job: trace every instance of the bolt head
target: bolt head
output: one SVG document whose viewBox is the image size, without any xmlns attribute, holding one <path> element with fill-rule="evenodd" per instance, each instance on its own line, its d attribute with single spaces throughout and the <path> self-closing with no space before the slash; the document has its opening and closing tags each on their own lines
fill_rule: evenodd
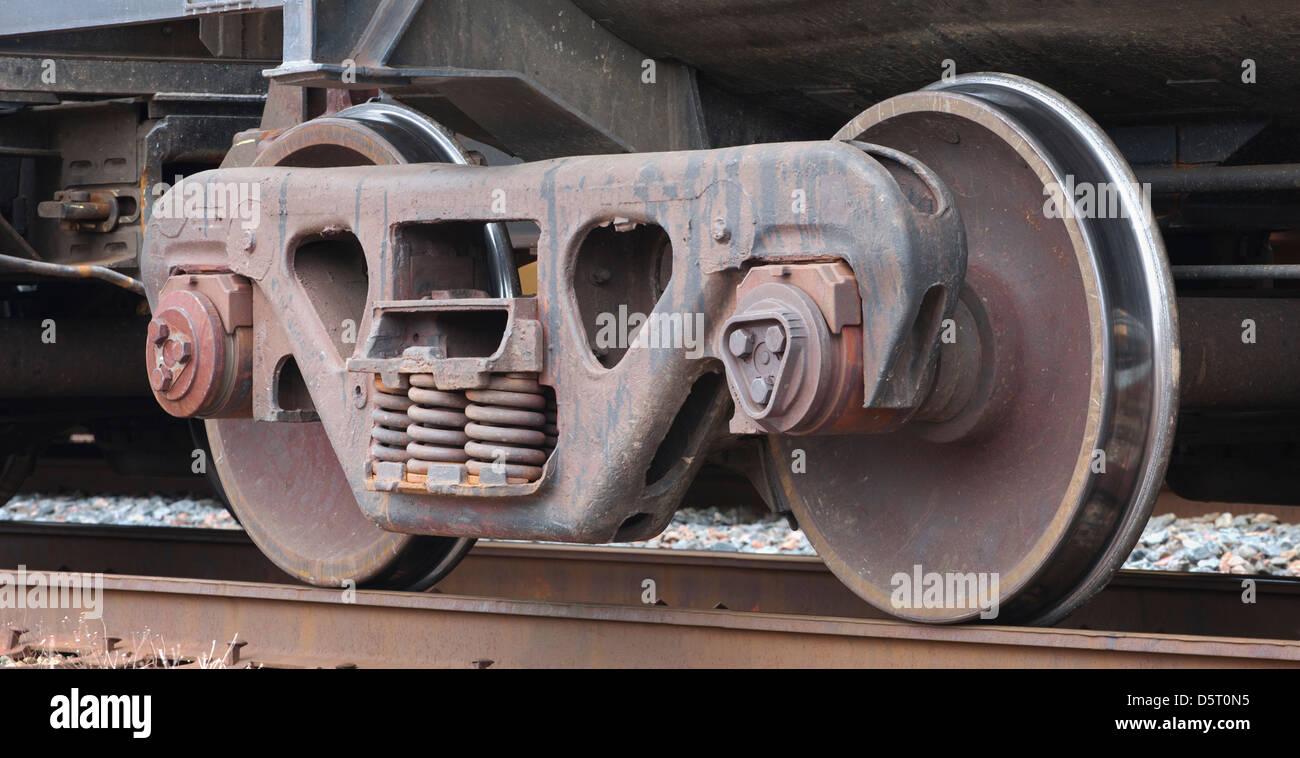
<svg viewBox="0 0 1300 758">
<path fill-rule="evenodd" d="M 712 220 L 711 232 L 713 239 L 718 242 L 725 242 L 729 240 L 731 235 L 730 231 L 727 226 L 726 220 L 720 216 Z"/>
<path fill-rule="evenodd" d="M 161 345 L 168 339 L 170 332 L 168 325 L 164 322 L 156 319 L 150 322 L 148 328 L 148 338 L 151 343 L 155 345 Z"/>
<path fill-rule="evenodd" d="M 728 339 L 728 346 L 731 353 L 737 357 L 743 357 L 751 353 L 755 342 L 753 334 L 745 329 L 739 329 L 732 332 Z"/>
<path fill-rule="evenodd" d="M 152 388 L 158 392 L 165 392 L 171 385 L 174 377 L 171 371 L 164 367 L 156 367 L 150 373 L 150 383 Z"/>
<path fill-rule="evenodd" d="M 769 398 L 771 392 L 771 388 L 764 377 L 756 377 L 751 381 L 749 389 L 752 401 L 759 404 L 765 404 Z"/>
<path fill-rule="evenodd" d="M 174 371 L 179 371 L 181 367 L 191 360 L 194 348 L 192 342 L 180 334 L 173 333 L 170 339 L 161 346 L 161 356 L 163 365 Z"/>
<path fill-rule="evenodd" d="M 772 325 L 766 330 L 765 337 L 765 344 L 770 351 L 775 354 L 779 354 L 784 350 L 786 342 L 786 336 L 784 331 L 780 326 Z"/>
<path fill-rule="evenodd" d="M 256 246 L 256 236 L 254 230 L 245 230 L 241 240 L 241 247 L 244 252 L 250 254 L 252 253 Z"/>
</svg>

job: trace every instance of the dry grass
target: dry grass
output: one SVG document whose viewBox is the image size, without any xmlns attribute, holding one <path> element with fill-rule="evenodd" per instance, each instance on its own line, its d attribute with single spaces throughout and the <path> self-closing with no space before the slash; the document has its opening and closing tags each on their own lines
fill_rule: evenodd
<svg viewBox="0 0 1300 758">
<path fill-rule="evenodd" d="M 0 655 L 0 667 L 16 668 L 85 669 L 197 668 L 204 669 L 249 668 L 247 663 L 229 665 L 228 654 L 238 644 L 238 635 L 224 645 L 212 640 L 206 650 L 167 644 L 165 639 L 147 630 L 132 634 L 129 644 L 109 634 L 101 621 L 98 628 L 82 618 L 75 632 L 68 636 L 45 635 Z"/>
</svg>

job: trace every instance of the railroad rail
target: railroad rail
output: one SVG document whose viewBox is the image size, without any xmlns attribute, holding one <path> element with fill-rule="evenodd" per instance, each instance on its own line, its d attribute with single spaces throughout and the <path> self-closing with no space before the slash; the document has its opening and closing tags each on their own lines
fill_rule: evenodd
<svg viewBox="0 0 1300 758">
<path fill-rule="evenodd" d="M 1300 581 L 1275 578 L 1123 571 L 1100 596 L 1052 628 L 980 626 L 929 627 L 891 620 L 850 593 L 815 557 L 762 555 L 491 542 L 477 544 L 460 569 L 432 594 L 292 587 L 241 531 L 48 524 L 0 523 L 0 566 L 26 566 L 29 571 L 115 572 L 104 577 L 104 621 L 89 627 L 70 618 L 67 609 L 4 611 L 11 628 L 26 631 L 10 641 L 11 648 L 34 644 L 84 655 L 133 657 L 166 648 L 171 661 L 191 664 L 208 656 L 229 664 L 279 666 L 1029 666 L 1035 667 L 1300 665 Z M 1242 603 L 1242 579 L 1254 579 L 1255 603 Z"/>
<path fill-rule="evenodd" d="M 1156 635 L 1078 630 L 964 626 L 927 626 L 889 620 L 814 617 L 726 610 L 499 599 L 432 593 L 360 591 L 347 603 L 342 593 L 328 589 L 236 582 L 116 576 L 104 578 L 104 631 L 69 626 L 66 610 L 31 610 L 26 631 L 12 642 L 43 637 L 52 650 L 97 648 L 130 658 L 144 647 L 137 635 L 123 631 L 145 623 L 156 644 L 176 665 L 192 665 L 207 652 L 231 665 L 341 667 L 916 667 L 1219 667 L 1300 666 L 1300 642 Z"/>
</svg>

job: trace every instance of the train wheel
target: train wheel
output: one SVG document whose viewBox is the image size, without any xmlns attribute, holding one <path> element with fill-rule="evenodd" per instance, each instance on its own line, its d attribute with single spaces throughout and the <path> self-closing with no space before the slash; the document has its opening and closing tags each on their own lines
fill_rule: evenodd
<svg viewBox="0 0 1300 758">
<path fill-rule="evenodd" d="M 322 586 L 340 586 L 350 581 L 365 587 L 420 590 L 430 587 L 452 570 L 470 549 L 475 540 L 400 534 L 382 531 L 362 515 L 321 423 L 267 423 L 244 419 L 212 419 L 205 422 L 214 465 L 227 502 L 251 538 L 280 568 L 303 581 Z M 255 165 L 322 167 L 427 162 L 464 162 L 468 159 L 446 132 L 410 110 L 382 103 L 367 103 L 289 129 L 256 158 Z"/>
<path fill-rule="evenodd" d="M 1161 240 L 1129 167 L 1097 125 L 1057 93 L 1018 77 L 976 73 L 882 102 L 848 123 L 835 138 L 879 144 L 913 155 L 941 177 L 952 191 L 964 222 L 969 264 L 961 299 L 977 327 L 958 339 L 976 339 L 983 356 L 975 402 L 943 423 L 912 423 L 898 433 L 851 437 L 770 437 L 771 469 L 799 523 L 830 568 L 860 596 L 897 617 L 930 622 L 954 622 L 992 615 L 982 607 L 996 605 L 998 622 L 1051 624 L 1103 587 L 1141 533 L 1163 478 L 1172 440 L 1179 366 L 1171 280 Z M 987 581 L 988 593 L 979 603 L 921 591 L 937 578 L 951 587 L 973 577 Z M 1107 213 L 1083 206 L 1084 188 L 1116 198 Z"/>
</svg>

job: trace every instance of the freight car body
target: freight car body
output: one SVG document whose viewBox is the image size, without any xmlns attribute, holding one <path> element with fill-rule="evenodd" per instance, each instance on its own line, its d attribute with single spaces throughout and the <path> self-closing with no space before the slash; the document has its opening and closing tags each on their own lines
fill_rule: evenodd
<svg viewBox="0 0 1300 758">
<path fill-rule="evenodd" d="M 84 425 L 127 466 L 190 458 L 189 428 L 199 426 L 226 499 L 256 543 L 289 574 L 313 584 L 429 588 L 481 537 L 587 542 L 638 540 L 660 532 L 706 466 L 797 521 L 832 570 L 864 600 L 912 621 L 1051 623 L 1099 591 L 1130 551 L 1164 482 L 1190 497 L 1295 502 L 1294 290 L 1295 92 L 1289 4 L 1235 14 L 1218 6 L 1087 9 L 1051 2 L 1030 21 L 1012 4 L 873 8 L 856 3 L 630 3 L 251 0 L 239 3 L 148 2 L 117 19 L 69 2 L 0 11 L 0 80 L 6 352 L 17 357 L 0 374 L 6 448 L 0 486 L 13 487 L 47 436 Z"/>
</svg>

